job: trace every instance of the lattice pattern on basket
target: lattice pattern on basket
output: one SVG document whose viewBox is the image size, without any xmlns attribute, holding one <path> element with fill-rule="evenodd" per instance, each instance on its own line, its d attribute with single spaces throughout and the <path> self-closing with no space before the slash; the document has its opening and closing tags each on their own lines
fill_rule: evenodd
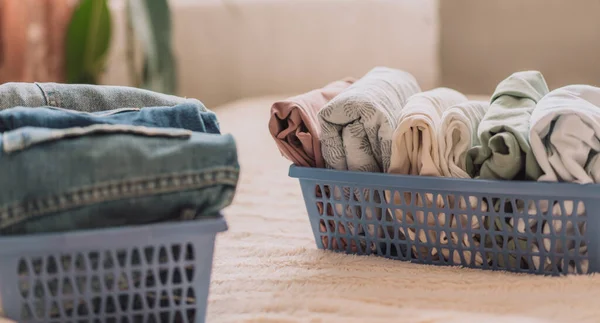
<svg viewBox="0 0 600 323">
<path fill-rule="evenodd" d="M 58 254 L 37 258 L 21 258 L 18 263 L 19 291 L 22 298 L 21 315 L 21 322 L 63 323 L 68 322 L 121 322 L 134 323 L 165 322 L 195 322 L 196 300 L 193 282 L 195 271 L 195 251 L 192 244 L 173 244 L 166 246 L 151 246 L 129 249 L 93 251 L 85 253 Z"/>
<path fill-rule="evenodd" d="M 586 212 L 584 201 L 524 196 L 493 195 L 476 193 L 468 194 L 456 194 L 432 191 L 402 191 L 350 186 L 320 184 L 315 186 L 314 201 L 319 220 L 318 234 L 322 248 L 360 254 L 375 254 L 391 258 L 423 263 L 464 266 L 546 274 L 577 273 L 588 273 L 589 258 L 584 237 L 586 229 Z"/>
</svg>

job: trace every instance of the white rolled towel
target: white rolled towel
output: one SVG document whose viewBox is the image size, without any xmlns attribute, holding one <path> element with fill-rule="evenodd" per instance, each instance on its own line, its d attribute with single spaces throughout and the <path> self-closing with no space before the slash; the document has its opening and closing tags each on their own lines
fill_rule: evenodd
<svg viewBox="0 0 600 323">
<path fill-rule="evenodd" d="M 486 112 L 490 105 L 488 101 L 469 101 L 460 103 L 449 108 L 442 114 L 440 127 L 437 135 L 439 148 L 441 175 L 446 177 L 463 178 L 470 178 L 470 176 L 466 171 L 466 159 L 467 151 L 474 146 L 479 144 L 479 138 L 477 134 L 477 129 Z"/>
<path fill-rule="evenodd" d="M 600 95 L 600 88 L 587 85 L 569 85 L 552 91 L 545 95 L 537 104 L 531 115 L 531 126 L 529 135 L 532 151 L 543 173 L 538 180 L 545 182 L 571 182 L 583 184 L 600 183 Z M 585 205 L 580 201 L 576 204 L 572 201 L 563 201 L 563 210 L 559 202 L 552 204 L 552 216 L 558 219 L 545 221 L 542 225 L 542 233 L 549 236 L 555 232 L 564 232 L 567 237 L 566 245 L 557 238 L 556 247 L 552 248 L 551 239 L 545 237 L 538 247 L 548 252 L 553 251 L 572 255 L 577 253 L 582 256 L 587 255 L 587 246 L 583 243 L 576 243 L 574 239 L 578 229 L 581 234 L 584 229 L 584 221 L 577 221 L 578 217 L 586 214 Z M 578 268 L 564 259 L 559 259 L 562 272 L 575 272 Z M 545 264 L 536 263 L 534 267 L 547 269 L 551 263 L 551 259 L 547 259 Z M 587 272 L 588 268 L 587 260 L 582 260 L 580 265 L 583 272 Z M 540 206 L 542 213 L 549 209 L 549 205 Z"/>
<path fill-rule="evenodd" d="M 541 181 L 586 183 L 600 183 L 600 160 L 598 156 L 600 149 L 600 88 L 587 85 L 570 85 L 552 91 L 544 96 L 538 103 L 531 116 L 530 140 L 532 151 L 544 174 L 537 180 Z"/>
</svg>

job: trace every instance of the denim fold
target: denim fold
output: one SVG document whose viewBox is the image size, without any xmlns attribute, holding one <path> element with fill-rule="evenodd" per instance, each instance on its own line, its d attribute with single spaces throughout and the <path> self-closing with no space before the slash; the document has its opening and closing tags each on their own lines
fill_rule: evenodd
<svg viewBox="0 0 600 323">
<path fill-rule="evenodd" d="M 28 83 L 12 82 L 0 85 L 0 110 L 16 107 L 38 107 L 47 106 L 56 107 L 79 111 L 91 112 L 112 110 L 122 108 L 140 108 L 158 106 L 173 106 L 185 103 L 199 104 L 203 110 L 207 110 L 199 100 L 179 97 L 137 88 L 121 86 L 115 86 L 76 84 L 44 83 Z"/>
<path fill-rule="evenodd" d="M 189 103 L 169 107 L 123 108 L 97 112 L 81 112 L 61 108 L 47 107 L 30 108 L 26 107 L 16 107 L 0 111 L 0 132 L 4 132 L 27 126 L 59 129 L 89 126 L 97 124 L 117 124 L 152 127 L 165 127 L 186 129 L 197 132 L 212 133 L 220 134 L 218 121 L 216 115 L 196 104 Z"/>
</svg>

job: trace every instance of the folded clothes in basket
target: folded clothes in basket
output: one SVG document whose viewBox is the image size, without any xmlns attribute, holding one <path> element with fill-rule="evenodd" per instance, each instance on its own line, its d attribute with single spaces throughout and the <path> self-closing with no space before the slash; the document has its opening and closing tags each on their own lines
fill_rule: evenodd
<svg viewBox="0 0 600 323">
<path fill-rule="evenodd" d="M 231 203 L 238 180 L 239 167 L 235 142 L 231 135 L 221 135 L 217 118 L 197 100 L 183 99 L 143 90 L 119 87 L 13 83 L 0 86 L 0 93 L 6 93 L 10 101 L 29 106 L 0 109 L 0 234 L 23 234 L 91 229 L 179 220 L 190 220 L 206 216 L 216 216 L 220 210 Z M 78 107 L 75 100 L 80 98 L 83 105 Z M 115 109 L 100 112 L 103 107 Z"/>
<path fill-rule="evenodd" d="M 282 155 L 298 166 L 324 168 L 325 164 L 322 156 L 320 139 L 321 127 L 318 119 L 317 114 L 330 100 L 352 84 L 355 80 L 351 78 L 347 78 L 343 80 L 333 82 L 320 89 L 318 89 L 274 103 L 271 108 L 271 114 L 268 125 L 269 131 Z"/>
<path fill-rule="evenodd" d="M 600 88 L 584 85 L 572 85 L 550 92 L 541 73 L 536 71 L 517 72 L 500 82 L 489 102 L 467 100 L 465 96 L 453 90 L 444 89 L 422 92 L 410 86 L 411 80 L 392 69 L 376 68 L 335 97 L 319 113 L 322 129 L 322 153 L 327 167 L 342 170 L 463 178 L 588 183 L 600 183 Z M 587 198 L 577 199 L 581 194 L 555 196 L 560 190 L 549 187 L 548 201 L 538 192 L 539 184 L 521 188 L 521 184 L 472 182 L 481 189 L 464 189 L 470 185 L 463 181 L 407 178 L 382 174 L 343 174 L 332 171 L 314 171 L 293 167 L 289 173 L 301 180 L 310 218 L 318 217 L 318 227 L 312 220 L 314 233 L 321 239 L 319 246 L 362 254 L 377 254 L 400 259 L 412 259 L 426 263 L 449 264 L 542 273 L 586 273 L 592 270 L 588 253 L 589 234 L 586 230 Z M 391 128 L 394 134 L 388 162 L 385 154 Z M 315 192 L 306 192 L 306 183 L 317 186 Z M 446 91 L 448 102 L 444 102 L 444 95 L 430 95 L 437 91 Z M 395 125 L 389 116 L 399 115 Z M 510 189 L 518 187 L 518 196 Z"/>
<path fill-rule="evenodd" d="M 471 177 L 475 178 L 513 180 L 536 180 L 540 174 L 539 167 L 531 150 L 529 142 L 530 118 L 536 104 L 549 90 L 541 73 L 536 71 L 516 72 L 504 80 L 498 85 L 492 97 L 490 106 L 479 125 L 478 134 L 480 141 L 480 145 L 473 148 L 469 151 L 467 159 L 467 170 Z"/>
<path fill-rule="evenodd" d="M 390 68 L 376 67 L 330 101 L 318 114 L 321 125 L 321 140 L 323 157 L 327 166 L 334 169 L 341 170 L 380 172 L 387 172 L 390 163 L 392 136 L 402 109 L 410 96 L 421 91 L 416 80 L 410 73 Z"/>
</svg>

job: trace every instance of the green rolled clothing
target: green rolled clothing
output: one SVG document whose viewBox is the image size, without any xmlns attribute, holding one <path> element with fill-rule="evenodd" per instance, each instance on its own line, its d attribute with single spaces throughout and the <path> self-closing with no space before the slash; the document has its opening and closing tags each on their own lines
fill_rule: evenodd
<svg viewBox="0 0 600 323">
<path fill-rule="evenodd" d="M 467 156 L 467 171 L 472 178 L 507 180 L 535 180 L 541 175 L 541 171 L 533 154 L 529 142 L 530 116 L 537 103 L 549 90 L 542 73 L 536 71 L 523 71 L 512 74 L 498 85 L 491 99 L 490 107 L 479 125 L 478 134 L 480 145 L 474 147 L 469 150 Z"/>
</svg>

